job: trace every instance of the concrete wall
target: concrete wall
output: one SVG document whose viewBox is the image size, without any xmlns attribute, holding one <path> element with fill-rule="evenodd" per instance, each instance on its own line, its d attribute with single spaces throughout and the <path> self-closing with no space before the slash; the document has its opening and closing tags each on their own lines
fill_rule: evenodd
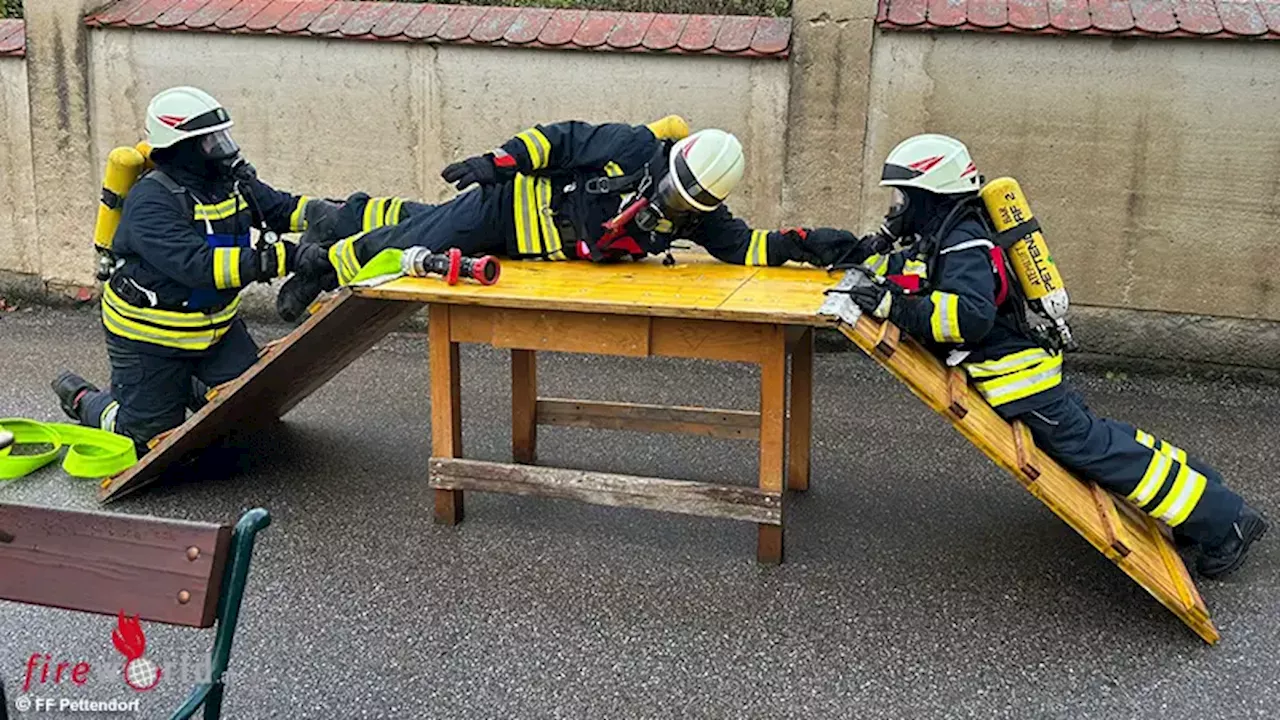
<svg viewBox="0 0 1280 720">
<path fill-rule="evenodd" d="M 779 223 L 788 65 L 778 60 L 747 61 L 730 58 L 542 51 L 251 36 L 232 36 L 104 30 L 91 32 L 93 141 L 96 156 L 102 161 L 113 147 L 140 139 L 146 102 L 156 91 L 177 84 L 197 84 L 224 102 L 236 120 L 236 137 L 267 182 L 300 192 L 343 196 L 356 190 L 442 200 L 453 192 L 437 175 L 448 162 L 492 148 L 533 123 L 562 119 L 645 122 L 678 110 L 695 125 L 725 127 L 744 139 L 750 173 L 731 203 L 736 212 L 763 226 Z"/>
<path fill-rule="evenodd" d="M 41 273 L 41 256 L 36 240 L 36 209 L 32 161 L 26 62 L 21 58 L 0 58 L 0 271 L 37 275 Z"/>
<path fill-rule="evenodd" d="M 1280 43 L 1031 37 L 961 33 L 881 33 L 875 44 L 865 160 L 863 222 L 870 227 L 888 196 L 876 186 L 880 162 L 898 140 L 926 130 L 963 137 L 987 178 L 1008 174 L 1020 179 L 1076 301 L 1098 306 L 1272 320 L 1280 320 L 1280 172 L 1280 132 Z"/>
</svg>

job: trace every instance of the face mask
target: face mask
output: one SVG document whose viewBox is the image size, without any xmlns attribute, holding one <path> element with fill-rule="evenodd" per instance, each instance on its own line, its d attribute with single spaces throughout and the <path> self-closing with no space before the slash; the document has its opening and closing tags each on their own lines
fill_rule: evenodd
<svg viewBox="0 0 1280 720">
<path fill-rule="evenodd" d="M 893 188 L 891 204 L 883 222 L 882 231 L 885 235 L 901 244 L 906 238 L 908 212 L 910 205 L 910 198 L 901 188 Z"/>
<path fill-rule="evenodd" d="M 239 147 L 226 129 L 200 137 L 199 143 L 200 151 L 210 168 L 222 174 L 242 180 L 252 179 L 256 174 L 252 166 L 242 157 Z"/>
<path fill-rule="evenodd" d="M 663 232 L 665 228 L 675 227 L 684 219 L 702 212 L 689 204 L 679 190 L 672 176 L 668 175 L 660 180 L 655 191 L 646 206 L 635 215 L 636 226 L 647 232 Z"/>
</svg>

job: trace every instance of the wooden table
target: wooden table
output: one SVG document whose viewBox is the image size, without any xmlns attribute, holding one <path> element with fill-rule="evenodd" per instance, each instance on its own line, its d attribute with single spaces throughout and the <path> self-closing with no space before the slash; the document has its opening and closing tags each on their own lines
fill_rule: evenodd
<svg viewBox="0 0 1280 720">
<path fill-rule="evenodd" d="M 670 267 L 645 262 L 624 268 L 579 264 L 507 263 L 500 284 L 486 288 L 407 279 L 356 291 L 362 297 L 427 303 L 432 417 L 431 485 L 435 490 L 435 519 L 449 525 L 462 521 L 464 491 L 469 490 L 567 498 L 597 504 L 639 508 L 753 522 L 758 526 L 757 560 L 764 563 L 782 562 L 785 490 L 804 491 L 809 485 L 814 324 L 828 324 L 815 314 L 822 295 L 814 285 L 829 286 L 837 280 L 821 271 L 798 268 L 746 268 L 696 259 Z M 760 411 L 649 405 L 538 397 L 536 363 L 539 350 L 633 357 L 671 357 L 750 363 L 760 366 Z M 692 434 L 727 439 L 756 439 L 760 447 L 756 487 L 707 483 L 535 466 L 539 425 L 549 425 Z M 459 344 L 483 344 L 511 351 L 513 464 L 462 460 Z"/>
</svg>

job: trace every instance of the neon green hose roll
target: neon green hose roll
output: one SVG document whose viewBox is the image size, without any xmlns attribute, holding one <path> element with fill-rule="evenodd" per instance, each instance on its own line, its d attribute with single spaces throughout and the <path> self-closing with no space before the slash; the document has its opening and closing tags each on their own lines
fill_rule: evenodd
<svg viewBox="0 0 1280 720">
<path fill-rule="evenodd" d="M 135 447 L 131 438 L 97 429 L 62 423 L 48 423 L 19 418 L 0 418 L 0 430 L 11 432 L 15 439 L 13 447 L 0 450 L 0 480 L 16 479 L 27 475 L 55 461 L 65 445 L 67 450 L 63 463 L 64 472 L 74 477 L 97 479 L 113 476 L 138 462 Z M 52 449 L 37 454 L 12 455 L 13 448 L 25 444 L 48 444 Z"/>
</svg>

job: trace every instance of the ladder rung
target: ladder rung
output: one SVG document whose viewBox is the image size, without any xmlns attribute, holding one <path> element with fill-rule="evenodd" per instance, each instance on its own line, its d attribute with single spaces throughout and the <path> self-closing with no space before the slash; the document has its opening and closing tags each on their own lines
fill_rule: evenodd
<svg viewBox="0 0 1280 720">
<path fill-rule="evenodd" d="M 1018 465 L 1019 470 L 1028 483 L 1033 482 L 1040 477 L 1040 471 L 1031 460 L 1031 451 L 1035 446 L 1029 430 L 1021 421 L 1014 421 L 1012 425 Z"/>
<path fill-rule="evenodd" d="M 948 373 L 947 383 L 948 399 L 948 410 L 958 419 L 964 418 L 968 413 L 968 408 L 966 404 L 968 384 L 966 374 L 958 368 L 951 368 Z"/>
</svg>

